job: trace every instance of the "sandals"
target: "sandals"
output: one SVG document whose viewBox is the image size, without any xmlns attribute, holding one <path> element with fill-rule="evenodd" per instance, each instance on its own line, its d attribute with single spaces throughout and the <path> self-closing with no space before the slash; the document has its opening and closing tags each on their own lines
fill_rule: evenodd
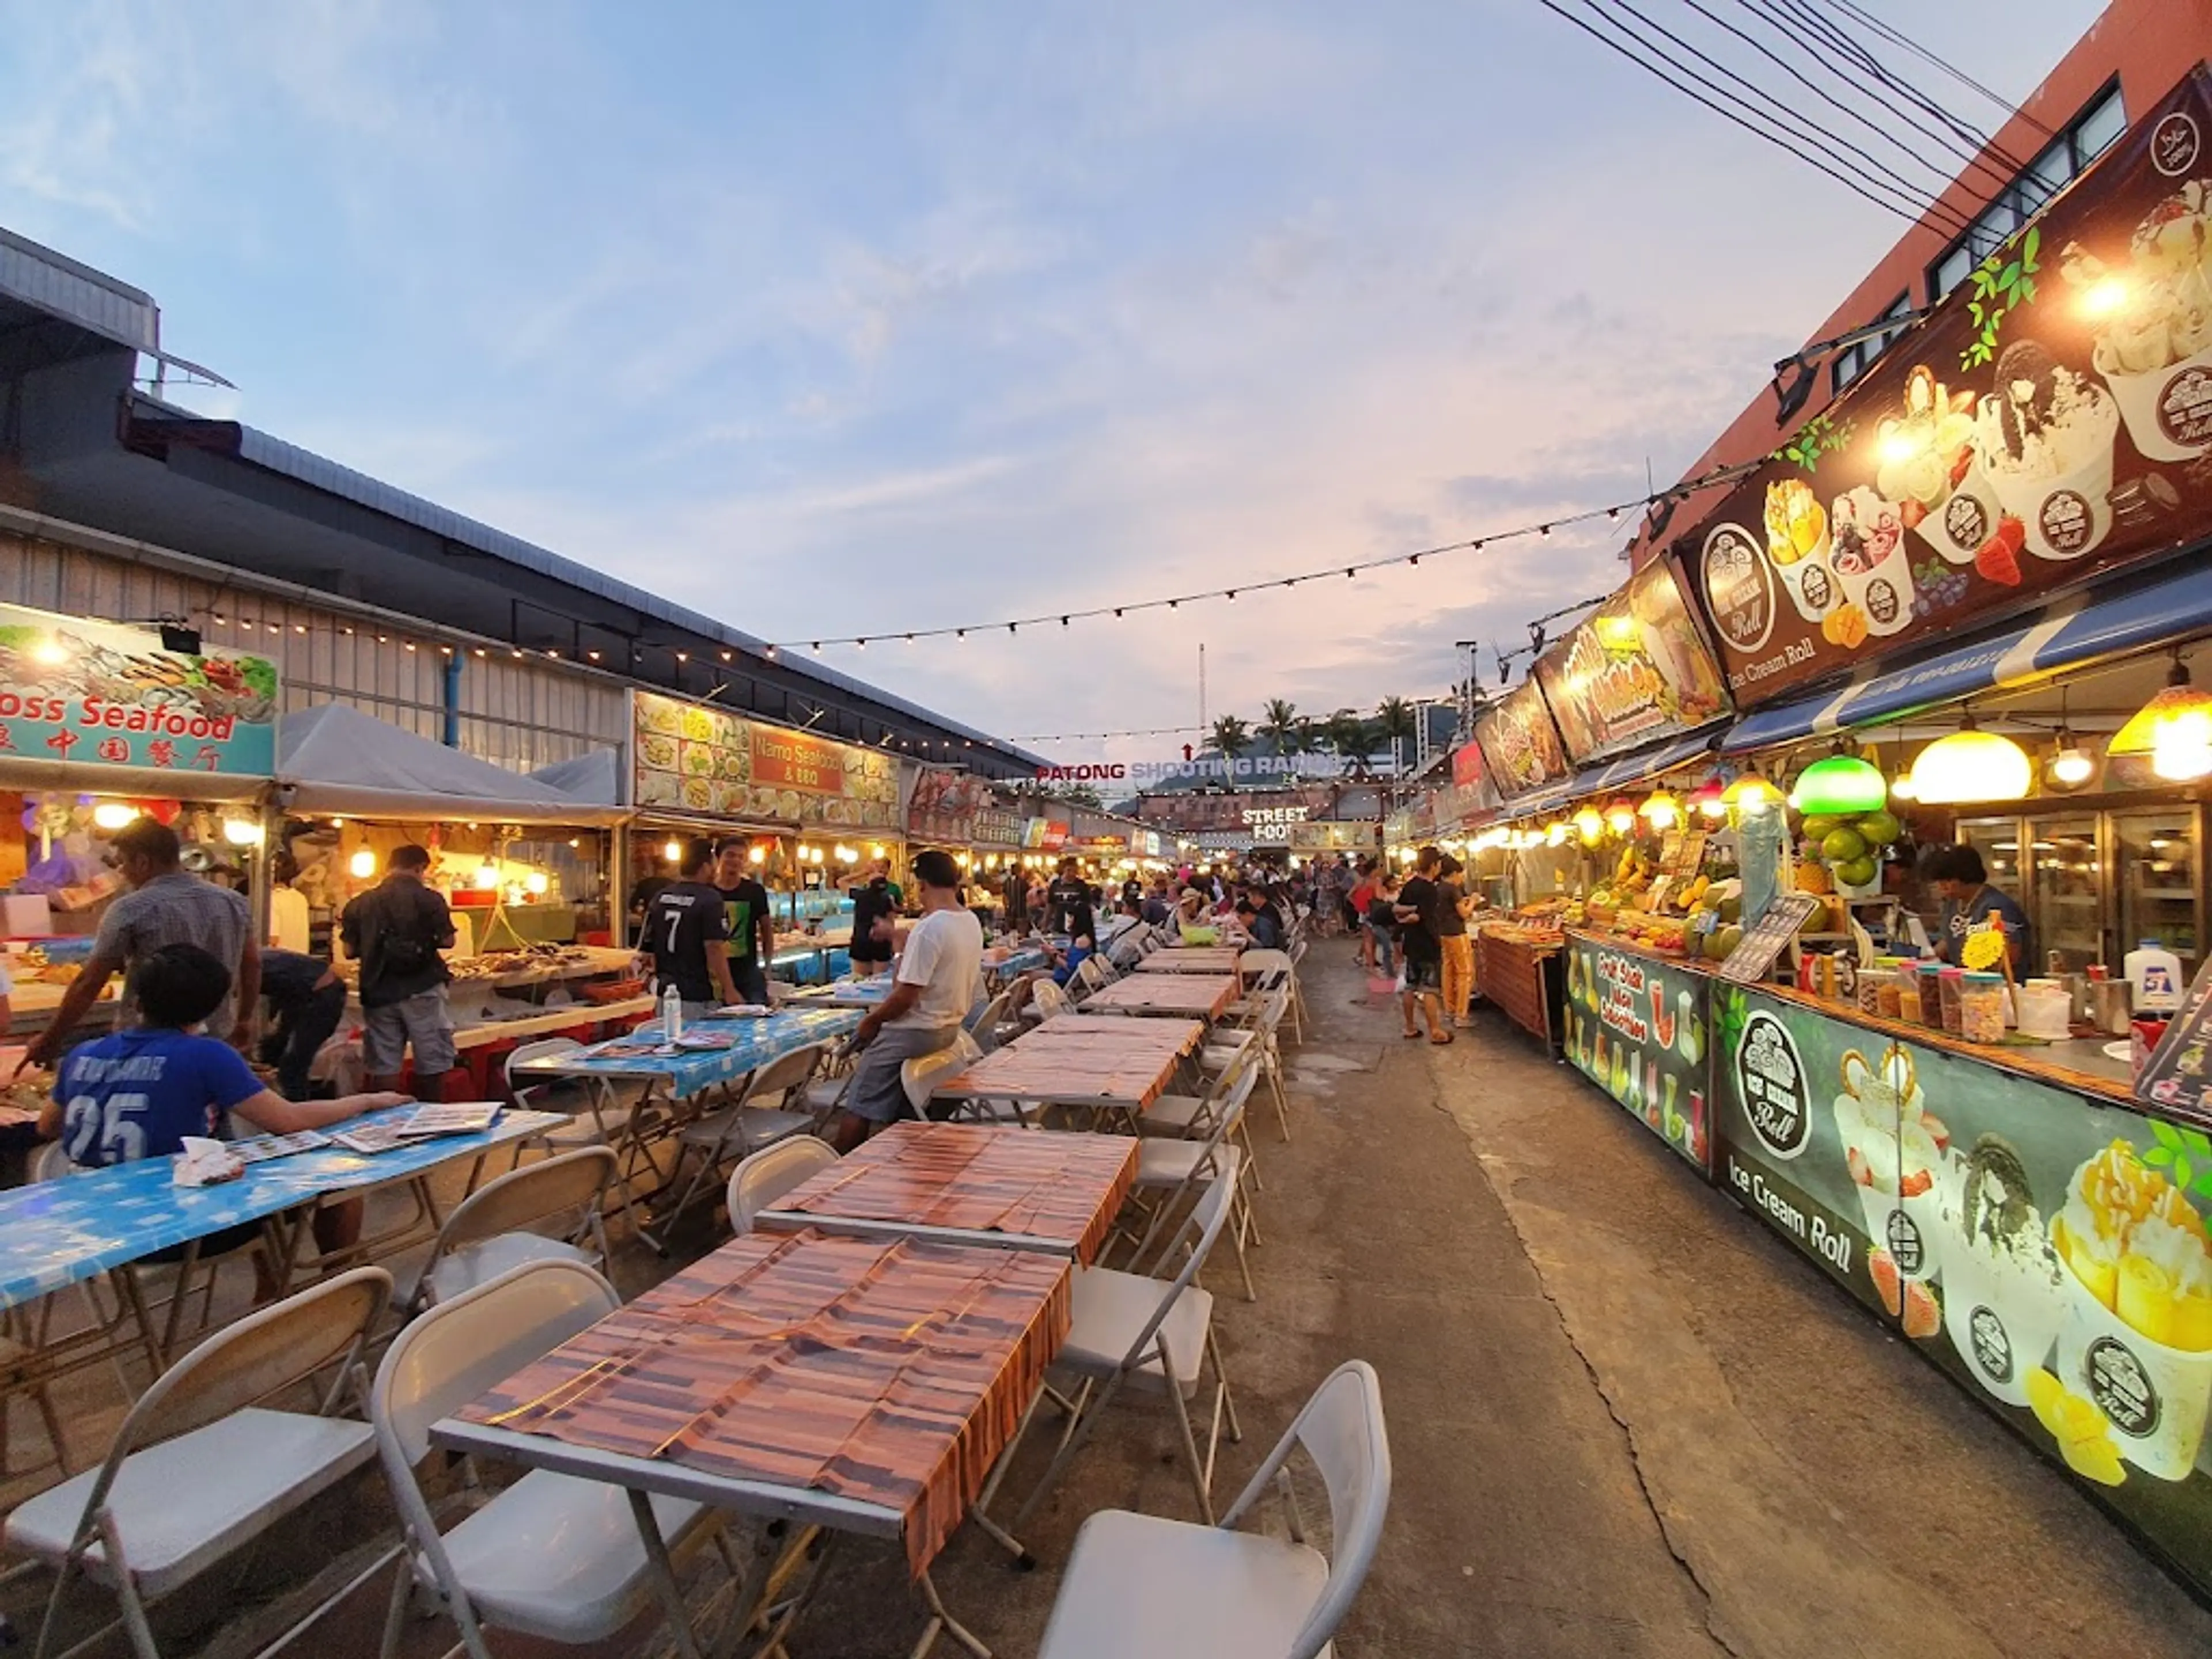
<svg viewBox="0 0 2212 1659">
<path fill-rule="evenodd" d="M 1401 1037 L 1410 1040 L 1418 1039 L 1424 1034 L 1417 1029 L 1409 1029 L 1401 1032 Z"/>
<path fill-rule="evenodd" d="M 1456 1040 L 1454 1034 L 1449 1029 L 1441 1035 L 1431 1035 L 1428 1040 L 1432 1046 L 1448 1046 Z M 1409 1036 L 1418 1033 L 1407 1033 Z"/>
</svg>

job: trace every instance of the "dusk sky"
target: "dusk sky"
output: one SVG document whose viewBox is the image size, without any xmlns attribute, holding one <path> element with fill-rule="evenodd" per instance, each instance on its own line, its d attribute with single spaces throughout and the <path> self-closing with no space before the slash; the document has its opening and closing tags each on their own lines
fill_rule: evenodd
<svg viewBox="0 0 2212 1659">
<path fill-rule="evenodd" d="M 639 5 L 343 3 L 140 5 L 0 0 L 0 223 L 150 291 L 163 307 L 164 344 L 240 387 L 192 400 L 771 639 L 881 633 L 1188 592 L 1401 551 L 1637 495 L 1677 476 L 1899 234 L 1899 222 L 1659 85 L 1530 0 L 1414 5 Z M 1247 714 L 1277 695 L 1312 713 L 1448 689 L 1458 638 L 1525 641 L 1524 618 L 1617 584 L 1622 526 L 1071 630 L 832 652 L 839 665 L 993 732 L 1017 736 L 1195 724 L 1197 647 L 1206 644 L 1211 711 Z M 2092 0 L 1869 5 L 2008 95 L 2023 96 L 2097 15 Z M 1164 755 L 1179 738 L 1035 744 L 1067 760 Z"/>
</svg>

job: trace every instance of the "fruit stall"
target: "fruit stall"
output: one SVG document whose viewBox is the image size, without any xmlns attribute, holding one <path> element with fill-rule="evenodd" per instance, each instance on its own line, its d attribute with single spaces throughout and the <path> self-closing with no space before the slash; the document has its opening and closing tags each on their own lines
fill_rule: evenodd
<svg viewBox="0 0 2212 1659">
<path fill-rule="evenodd" d="M 1712 974 L 1701 964 L 1650 950 L 1613 934 L 1570 927 L 1565 933 L 1564 1030 L 1565 1058 L 1626 1111 L 1708 1176 L 1711 1167 L 1708 1066 Z"/>
<path fill-rule="evenodd" d="M 1555 920 L 1538 915 L 1519 915 L 1515 919 L 1483 921 L 1476 932 L 1477 982 L 1486 1000 L 1548 1048 L 1559 1042 L 1563 984 L 1560 964 L 1566 941 Z"/>
</svg>

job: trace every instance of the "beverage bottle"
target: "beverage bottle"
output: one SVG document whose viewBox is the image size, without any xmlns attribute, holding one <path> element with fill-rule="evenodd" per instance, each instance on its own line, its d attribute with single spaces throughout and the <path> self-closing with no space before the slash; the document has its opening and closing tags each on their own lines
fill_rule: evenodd
<svg viewBox="0 0 2212 1659">
<path fill-rule="evenodd" d="M 2179 957 L 2154 939 L 2146 939 L 2124 957 L 2124 975 L 2134 987 L 2133 1004 L 2137 1011 L 2171 1012 L 2179 1007 L 2184 987 Z"/>
<path fill-rule="evenodd" d="M 660 1013 L 663 1030 L 662 1037 L 665 1042 L 673 1044 L 681 1035 L 683 1024 L 682 998 L 677 987 L 672 983 L 664 988 L 660 1000 Z"/>
</svg>

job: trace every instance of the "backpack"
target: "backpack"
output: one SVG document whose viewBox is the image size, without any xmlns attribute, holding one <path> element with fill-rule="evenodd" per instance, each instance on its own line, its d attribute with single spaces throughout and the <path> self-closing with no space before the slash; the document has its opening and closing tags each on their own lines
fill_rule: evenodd
<svg viewBox="0 0 2212 1659">
<path fill-rule="evenodd" d="M 427 941 L 416 933 L 386 930 L 379 936 L 380 966 L 386 974 L 396 975 L 410 975 L 427 969 L 434 958 L 435 952 Z"/>
</svg>

